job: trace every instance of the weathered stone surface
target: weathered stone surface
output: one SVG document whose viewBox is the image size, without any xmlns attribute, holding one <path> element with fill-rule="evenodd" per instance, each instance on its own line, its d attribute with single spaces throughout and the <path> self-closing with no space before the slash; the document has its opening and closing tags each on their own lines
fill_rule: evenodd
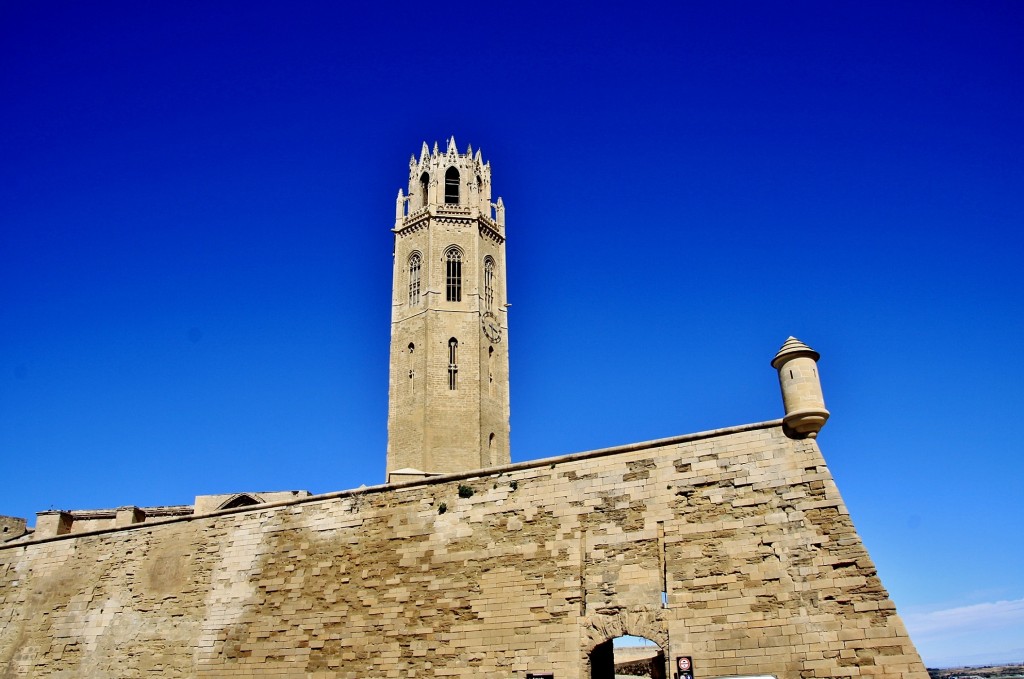
<svg viewBox="0 0 1024 679">
<path fill-rule="evenodd" d="M 557 677 L 589 677 L 589 651 L 620 633 L 644 636 L 659 643 L 669 656 L 692 655 L 700 677 L 765 673 L 788 678 L 880 676 L 925 679 L 926 672 L 856 533 L 814 440 L 787 439 L 779 421 L 389 487 L 379 487 L 86 534 L 70 534 L 0 548 L 0 674 L 5 677 L 311 677 L 462 676 L 524 677 L 527 671 L 552 670 Z"/>
<path fill-rule="evenodd" d="M 26 533 L 26 522 L 24 518 L 0 515 L 0 543 L 6 542 L 21 537 Z"/>
</svg>

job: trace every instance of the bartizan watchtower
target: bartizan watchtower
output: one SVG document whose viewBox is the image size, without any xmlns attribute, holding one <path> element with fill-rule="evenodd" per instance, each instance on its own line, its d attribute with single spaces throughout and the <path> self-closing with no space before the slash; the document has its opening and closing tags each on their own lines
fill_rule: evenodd
<svg viewBox="0 0 1024 679">
<path fill-rule="evenodd" d="M 399 190 L 396 204 L 389 392 L 387 471 L 389 479 L 430 474 L 467 471 L 509 463 L 509 400 L 504 207 L 501 199 L 491 203 L 491 169 L 479 150 L 460 153 L 452 137 L 443 153 L 424 144 L 419 158 L 410 157 L 408 191 Z"/>
</svg>

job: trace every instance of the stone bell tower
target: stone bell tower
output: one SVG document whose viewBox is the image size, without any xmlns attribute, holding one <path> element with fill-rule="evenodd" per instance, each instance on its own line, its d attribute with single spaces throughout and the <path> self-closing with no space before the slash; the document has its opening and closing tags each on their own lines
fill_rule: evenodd
<svg viewBox="0 0 1024 679">
<path fill-rule="evenodd" d="M 491 168 L 478 149 L 459 153 L 453 136 L 444 153 L 423 143 L 420 158 L 410 157 L 408 191 L 399 190 L 396 207 L 390 365 L 387 464 L 388 480 L 431 474 L 467 471 L 509 463 L 509 400 L 504 207 L 501 199 L 491 203 Z"/>
</svg>

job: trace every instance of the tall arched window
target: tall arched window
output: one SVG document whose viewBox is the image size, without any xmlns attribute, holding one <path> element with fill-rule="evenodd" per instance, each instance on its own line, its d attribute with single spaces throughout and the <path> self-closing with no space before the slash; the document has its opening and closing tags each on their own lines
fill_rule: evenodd
<svg viewBox="0 0 1024 679">
<path fill-rule="evenodd" d="M 451 247 L 445 253 L 446 275 L 446 301 L 453 302 L 461 302 L 461 297 L 462 277 L 461 273 L 462 257 L 462 253 L 455 247 Z"/>
<path fill-rule="evenodd" d="M 409 258 L 408 271 L 408 298 L 410 306 L 418 305 L 420 301 L 421 275 L 421 257 L 418 252 L 414 252 Z"/>
<path fill-rule="evenodd" d="M 426 207 L 428 203 L 428 198 L 429 176 L 425 171 L 421 176 L 419 181 L 421 198 L 421 207 Z"/>
<path fill-rule="evenodd" d="M 484 299 L 486 311 L 491 311 L 493 304 L 493 281 L 495 264 L 492 258 L 489 256 L 484 259 Z"/>
<path fill-rule="evenodd" d="M 450 167 L 445 174 L 445 204 L 459 204 L 460 180 L 460 175 L 458 171 L 455 167 Z"/>
<path fill-rule="evenodd" d="M 455 337 L 449 339 L 449 359 L 448 374 L 449 390 L 455 390 L 457 385 L 457 374 L 458 370 L 457 365 L 457 355 L 458 341 Z"/>
</svg>

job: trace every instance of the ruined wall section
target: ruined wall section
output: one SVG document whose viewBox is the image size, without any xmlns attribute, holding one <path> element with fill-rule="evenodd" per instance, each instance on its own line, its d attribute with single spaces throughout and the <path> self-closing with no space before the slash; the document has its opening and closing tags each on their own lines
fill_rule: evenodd
<svg viewBox="0 0 1024 679">
<path fill-rule="evenodd" d="M 784 677 L 927 677 L 923 667 L 851 524 L 814 441 L 791 441 L 777 422 L 504 468 L 485 475 L 453 477 L 394 488 L 374 488 L 282 504 L 0 549 L 0 676 L 6 677 L 461 676 L 523 677 L 527 671 L 553 671 L 557 677 L 589 677 L 589 651 L 622 632 L 644 636 L 661 643 L 668 656 L 693 655 L 700 676 L 769 673 Z"/>
</svg>

